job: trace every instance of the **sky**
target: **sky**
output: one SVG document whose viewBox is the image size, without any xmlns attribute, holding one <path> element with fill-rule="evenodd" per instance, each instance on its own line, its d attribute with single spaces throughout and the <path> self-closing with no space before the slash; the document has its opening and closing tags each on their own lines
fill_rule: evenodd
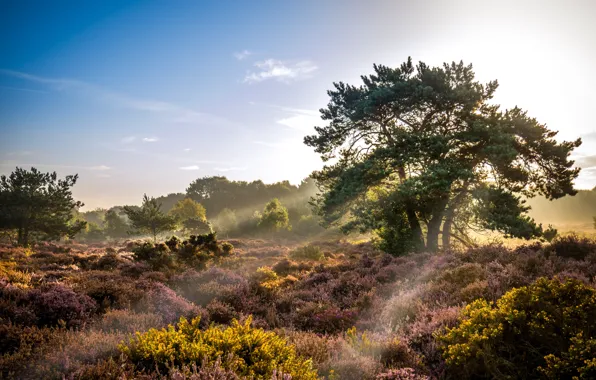
<svg viewBox="0 0 596 380">
<path fill-rule="evenodd" d="M 591 114 L 596 100 L 596 4 L 593 0 L 413 1 L 349 0 L 309 1 L 160 1 L 0 0 L 0 174 L 9 174 L 16 166 L 57 172 L 61 176 L 78 173 L 80 178 L 73 189 L 74 197 L 86 203 L 85 210 L 122 204 L 140 204 L 143 193 L 154 196 L 183 191 L 196 178 L 222 174 L 233 180 L 289 181 L 296 184 L 323 165 L 312 149 L 303 144 L 303 136 L 313 133 L 315 125 L 323 125 L 318 110 L 326 105 L 334 81 L 360 84 L 360 75 L 371 74 L 373 63 L 396 66 L 409 58 L 432 65 L 461 60 L 473 64 L 479 81 L 499 80 L 500 85 L 494 101 L 506 108 L 518 105 L 552 129 L 559 131 L 559 140 L 583 139 L 583 145 L 573 154 L 578 166 L 584 168 L 575 184 L 579 189 L 596 187 L 596 122 Z"/>
</svg>

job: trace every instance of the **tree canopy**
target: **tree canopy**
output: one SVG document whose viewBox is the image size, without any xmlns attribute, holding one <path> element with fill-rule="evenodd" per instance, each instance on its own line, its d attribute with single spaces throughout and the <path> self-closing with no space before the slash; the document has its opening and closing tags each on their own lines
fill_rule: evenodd
<svg viewBox="0 0 596 380">
<path fill-rule="evenodd" d="M 174 230 L 176 227 L 176 221 L 174 217 L 167 215 L 161 211 L 161 204 L 153 197 L 149 198 L 145 193 L 143 200 L 142 207 L 124 206 L 123 209 L 129 219 L 132 228 L 139 232 L 150 233 L 156 242 L 157 236 L 160 233 Z"/>
<path fill-rule="evenodd" d="M 258 227 L 264 230 L 269 231 L 290 230 L 291 228 L 289 221 L 288 211 L 286 207 L 284 207 L 278 199 L 274 198 L 266 205 L 264 209 L 260 219 L 258 223 Z"/>
<path fill-rule="evenodd" d="M 35 238 L 52 240 L 67 236 L 72 237 L 87 226 L 85 221 L 73 221 L 73 212 L 84 204 L 73 199 L 71 188 L 75 185 L 79 175 L 70 175 L 62 179 L 58 179 L 56 172 L 48 173 L 43 173 L 32 167 L 30 171 L 18 167 L 8 177 L 3 174 L 0 178 L 0 229 L 17 231 L 17 241 L 19 245 L 25 246 L 29 244 L 32 234 Z"/>
<path fill-rule="evenodd" d="M 190 198 L 184 198 L 176 203 L 169 212 L 170 215 L 174 217 L 181 222 L 183 222 L 189 219 L 193 219 L 206 220 L 206 211 L 204 207 L 199 203 L 195 201 Z"/>
<path fill-rule="evenodd" d="M 316 134 L 305 137 L 305 144 L 314 148 L 327 164 L 313 175 L 322 193 L 313 203 L 327 224 L 339 224 L 345 229 L 375 230 L 386 244 L 386 248 L 397 252 L 412 249 L 437 250 L 441 233 L 444 247 L 449 247 L 452 235 L 465 242 L 466 229 L 475 227 L 498 231 L 510 236 L 529 238 L 540 236 L 543 229 L 527 216 L 528 207 L 522 198 L 543 195 L 550 200 L 577 193 L 572 184 L 579 172 L 569 157 L 570 153 L 581 144 L 581 140 L 559 142 L 554 138 L 557 134 L 519 108 L 504 110 L 490 102 L 498 86 L 496 80 L 483 85 L 476 81 L 472 66 L 461 63 L 444 64 L 440 67 L 431 67 L 421 62 L 416 66 L 409 60 L 396 68 L 374 64 L 374 74 L 362 77 L 363 85 L 355 86 L 339 82 L 328 93 L 330 100 L 327 108 L 321 109 L 321 116 L 329 125 L 315 128 Z"/>
</svg>

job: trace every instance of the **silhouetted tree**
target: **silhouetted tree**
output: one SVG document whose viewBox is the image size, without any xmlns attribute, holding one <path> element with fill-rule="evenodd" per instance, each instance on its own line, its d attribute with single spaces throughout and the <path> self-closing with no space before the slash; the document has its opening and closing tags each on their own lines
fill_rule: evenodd
<svg viewBox="0 0 596 380">
<path fill-rule="evenodd" d="M 123 207 L 124 211 L 128 217 L 131 225 L 136 231 L 149 233 L 153 235 L 154 241 L 157 241 L 157 234 L 164 232 L 171 231 L 176 228 L 176 221 L 174 217 L 164 214 L 161 210 L 161 206 L 154 197 L 149 198 L 145 193 L 143 200 L 142 206 L 139 208 L 128 206 Z"/>
<path fill-rule="evenodd" d="M 71 188 L 75 185 L 78 178 L 77 174 L 67 176 L 63 179 L 58 179 L 56 172 L 50 173 L 43 173 L 34 168 L 29 171 L 18 167 L 8 177 L 3 174 L 0 178 L 0 229 L 17 230 L 17 243 L 22 246 L 28 245 L 32 234 L 43 239 L 56 239 L 66 236 L 72 237 L 86 227 L 86 221 L 73 221 L 73 211 L 83 206 L 83 203 L 73 200 Z"/>
<path fill-rule="evenodd" d="M 430 67 L 421 62 L 415 67 L 410 59 L 396 69 L 376 64 L 373 75 L 362 77 L 364 84 L 357 87 L 340 82 L 328 93 L 331 98 L 327 108 L 321 110 L 321 118 L 329 122 L 328 126 L 315 128 L 317 134 L 305 137 L 305 144 L 314 148 L 324 161 L 337 160 L 313 174 L 323 194 L 315 201 L 316 208 L 327 224 L 342 224 L 345 230 L 377 230 L 385 241 L 398 239 L 408 241 L 404 246 L 437 251 L 440 233 L 447 248 L 454 231 L 463 231 L 467 226 L 455 225 L 463 208 L 469 212 L 466 221 L 485 229 L 500 231 L 509 236 L 528 238 L 540 236 L 543 229 L 527 216 L 528 208 L 521 196 L 530 197 L 539 194 L 551 199 L 576 194 L 573 183 L 579 172 L 568 158 L 570 154 L 582 141 L 560 142 L 555 141 L 556 133 L 529 116 L 518 107 L 501 112 L 498 105 L 488 104 L 498 86 L 496 81 L 484 85 L 474 80 L 473 68 L 460 63 L 445 64 L 441 67 Z"/>
</svg>

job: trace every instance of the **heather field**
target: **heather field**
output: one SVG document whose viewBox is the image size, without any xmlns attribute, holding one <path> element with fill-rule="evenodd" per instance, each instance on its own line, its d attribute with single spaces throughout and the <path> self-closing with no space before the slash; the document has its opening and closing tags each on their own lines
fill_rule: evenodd
<svg viewBox="0 0 596 380">
<path fill-rule="evenodd" d="M 430 254 L 420 253 L 397 257 L 381 253 L 368 242 L 315 241 L 306 246 L 267 240 L 217 240 L 211 234 L 186 241 L 171 239 L 159 244 L 130 240 L 119 244 L 39 244 L 27 249 L 4 246 L 0 249 L 0 368 L 2 378 L 109 379 L 318 379 L 565 378 L 592 378 L 596 344 L 589 334 L 596 330 L 596 241 L 578 237 L 560 237 L 551 243 L 538 243 L 511 248 L 495 245 Z"/>
</svg>

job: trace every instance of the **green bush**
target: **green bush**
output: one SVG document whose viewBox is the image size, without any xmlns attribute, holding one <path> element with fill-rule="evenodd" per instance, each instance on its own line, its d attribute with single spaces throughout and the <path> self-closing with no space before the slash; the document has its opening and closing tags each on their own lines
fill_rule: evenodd
<svg viewBox="0 0 596 380">
<path fill-rule="evenodd" d="M 297 248 L 290 253 L 290 258 L 297 260 L 306 260 L 321 261 L 325 259 L 325 257 L 323 253 L 319 247 L 310 245 L 308 245 Z"/>
<path fill-rule="evenodd" d="M 312 368 L 311 360 L 303 359 L 296 354 L 294 347 L 287 344 L 286 340 L 273 333 L 251 327 L 252 318 L 242 324 L 235 320 L 226 328 L 213 326 L 204 331 L 199 330 L 199 317 L 189 321 L 182 317 L 176 327 L 170 325 L 167 329 L 158 330 L 152 329 L 143 334 L 139 334 L 126 346 L 121 346 L 121 350 L 137 365 L 143 368 L 152 369 L 156 367 L 164 369 L 173 364 L 180 366 L 192 364 L 212 365 L 221 359 L 221 366 L 240 375 L 257 379 L 270 379 L 275 371 L 290 375 L 293 380 L 310 379 L 317 379 L 317 374 Z"/>
<path fill-rule="evenodd" d="M 594 378 L 596 374 L 596 340 L 592 338 L 596 330 L 596 290 L 575 279 L 565 280 L 541 278 L 531 285 L 511 290 L 498 300 L 496 304 L 480 299 L 465 307 L 460 325 L 448 331 L 438 338 L 443 342 L 444 357 L 451 375 L 463 378 L 538 378 L 542 376 L 565 379 L 578 378 Z"/>
</svg>

